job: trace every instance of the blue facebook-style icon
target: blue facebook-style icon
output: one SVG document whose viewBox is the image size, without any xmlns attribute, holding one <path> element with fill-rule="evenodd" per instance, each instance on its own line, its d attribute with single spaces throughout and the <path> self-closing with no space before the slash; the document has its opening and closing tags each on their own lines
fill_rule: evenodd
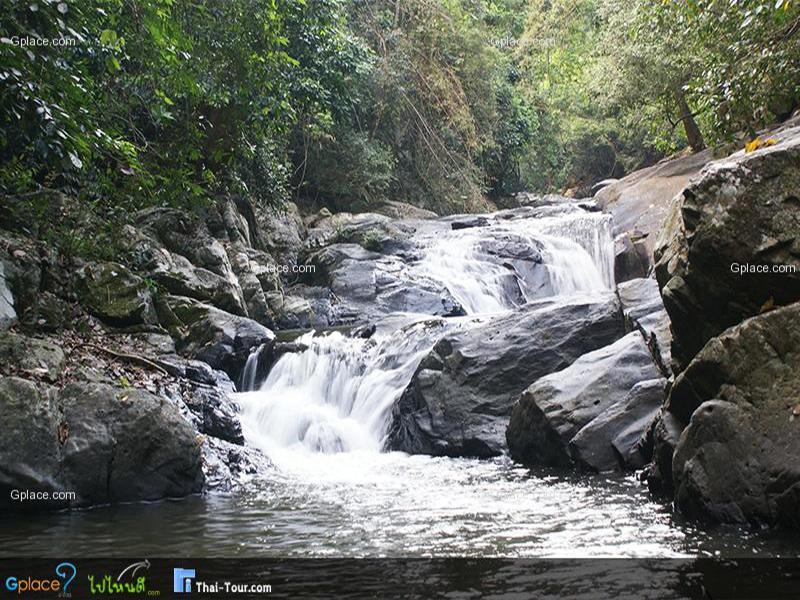
<svg viewBox="0 0 800 600">
<path fill-rule="evenodd" d="M 192 581 L 195 577 L 197 572 L 193 569 L 174 568 L 173 584 L 174 592 L 177 593 L 188 593 L 192 591 Z"/>
</svg>

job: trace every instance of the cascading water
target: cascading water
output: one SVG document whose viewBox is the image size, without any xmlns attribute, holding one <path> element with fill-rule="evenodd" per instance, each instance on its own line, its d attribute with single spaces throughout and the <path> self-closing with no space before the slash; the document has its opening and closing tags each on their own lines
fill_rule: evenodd
<svg viewBox="0 0 800 600">
<path fill-rule="evenodd" d="M 469 314 L 491 313 L 509 309 L 534 299 L 543 283 L 527 274 L 509 270 L 508 260 L 498 261 L 497 256 L 484 250 L 483 245 L 495 243 L 501 250 L 506 249 L 506 259 L 525 258 L 525 252 L 540 252 L 543 267 L 546 271 L 547 295 L 562 295 L 580 292 L 592 292 L 611 289 L 613 285 L 613 243 L 609 216 L 579 210 L 562 216 L 508 221 L 497 221 L 489 226 L 451 231 L 438 236 L 426 250 L 424 259 L 417 268 L 420 273 L 442 282 Z M 523 296 L 518 300 L 507 291 L 511 280 Z"/>
<path fill-rule="evenodd" d="M 380 452 L 393 404 L 411 380 L 418 364 L 448 327 L 459 326 L 459 319 L 428 318 L 396 330 L 378 332 L 369 340 L 344 336 L 340 332 L 324 335 L 306 334 L 297 341 L 308 347 L 304 352 L 283 355 L 257 391 L 241 396 L 242 420 L 249 440 L 273 456 L 281 449 L 324 454 L 358 451 Z M 419 275 L 442 282 L 468 314 L 498 313 L 542 296 L 543 287 L 549 296 L 602 291 L 612 288 L 613 245 L 609 217 L 576 209 L 570 213 L 538 219 L 496 220 L 486 227 L 441 231 L 420 241 L 425 246 L 422 260 L 412 267 Z M 257 353 L 249 358 L 244 375 L 246 389 L 254 389 Z"/>
<path fill-rule="evenodd" d="M 326 453 L 347 452 L 359 450 L 380 451 L 386 428 L 386 415 L 412 376 L 418 364 L 447 326 L 443 319 L 432 318 L 407 325 L 391 335 L 379 331 L 369 339 L 347 337 L 338 332 L 317 336 L 311 331 L 297 340 L 308 348 L 300 353 L 287 354 L 279 360 L 258 392 L 242 395 L 243 419 L 250 439 L 270 455 L 280 448 Z"/>
</svg>

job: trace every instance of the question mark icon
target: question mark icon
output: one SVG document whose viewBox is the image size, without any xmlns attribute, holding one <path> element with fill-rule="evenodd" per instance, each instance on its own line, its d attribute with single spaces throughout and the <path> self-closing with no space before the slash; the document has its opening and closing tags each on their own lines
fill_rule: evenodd
<svg viewBox="0 0 800 600">
<path fill-rule="evenodd" d="M 66 562 L 58 564 L 55 570 L 56 574 L 60 577 L 66 579 L 63 588 L 63 592 L 67 592 L 68 587 L 76 576 L 77 570 L 75 566 L 72 563 Z M 71 569 L 71 574 L 68 575 L 70 572 Z"/>
</svg>

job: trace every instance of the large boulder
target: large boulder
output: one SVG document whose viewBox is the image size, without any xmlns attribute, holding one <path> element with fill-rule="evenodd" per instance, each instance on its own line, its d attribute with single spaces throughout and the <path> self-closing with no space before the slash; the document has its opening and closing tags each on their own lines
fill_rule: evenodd
<svg viewBox="0 0 800 600">
<path fill-rule="evenodd" d="M 189 298 L 171 296 L 166 298 L 163 309 L 169 311 L 171 317 L 178 320 L 173 329 L 178 338 L 178 351 L 185 356 L 203 361 L 212 367 L 226 372 L 232 380 L 238 381 L 242 370 L 252 348 L 275 341 L 275 334 L 267 328 L 251 319 L 231 314 L 211 306 Z"/>
<path fill-rule="evenodd" d="M 157 324 L 157 318 L 150 290 L 144 280 L 120 264 L 111 262 L 88 264 L 77 272 L 76 285 L 76 293 L 82 305 L 92 314 L 104 321 L 117 326 L 125 326 L 143 324 Z"/>
<path fill-rule="evenodd" d="M 330 303 L 329 325 L 361 323 L 373 321 L 390 312 L 409 312 L 442 316 L 464 315 L 463 309 L 441 282 L 409 270 L 407 260 L 401 255 L 379 253 L 354 243 L 337 243 L 325 247 L 311 256 L 310 262 L 315 268 L 316 281 L 330 288 L 335 300 Z M 309 292 L 313 288 L 304 288 Z"/>
<path fill-rule="evenodd" d="M 298 264 L 306 233 L 306 229 L 297 207 L 294 203 L 289 202 L 283 208 L 263 207 L 256 205 L 255 210 L 255 215 L 258 226 L 257 230 L 258 234 L 257 239 L 253 240 L 255 246 L 273 256 L 278 264 L 282 266 L 290 266 Z"/>
<path fill-rule="evenodd" d="M 15 377 L 0 378 L 0 417 L 9 429 L 0 441 L 0 486 L 4 503 L 13 489 L 43 492 L 70 491 L 76 494 L 75 500 L 30 504 L 29 508 L 44 508 L 50 506 L 84 506 L 107 503 L 180 497 L 201 491 L 203 483 L 200 443 L 193 428 L 170 402 L 141 390 L 117 388 L 101 383 L 70 383 L 61 393 Z"/>
<path fill-rule="evenodd" d="M 724 160 L 709 164 L 676 200 L 656 249 L 656 273 L 674 333 L 672 354 L 680 370 L 713 336 L 757 313 L 764 307 L 785 305 L 800 300 L 800 127 L 781 133 L 778 144 L 750 153 L 740 152 Z"/>
<path fill-rule="evenodd" d="M 709 341 L 676 380 L 668 398 L 667 411 L 689 424 L 682 434 L 675 450 L 672 465 L 676 504 L 686 514 L 715 521 L 766 523 L 800 527 L 800 302 L 750 319 Z"/>
<path fill-rule="evenodd" d="M 392 449 L 421 454 L 487 457 L 500 454 L 506 449 L 505 430 L 512 407 L 521 391 L 538 378 L 566 367 L 583 354 L 607 345 L 625 334 L 618 304 L 613 294 L 594 301 L 574 299 L 567 301 L 541 300 L 511 313 L 490 318 L 484 323 L 446 335 L 421 362 L 410 383 L 393 409 L 388 445 Z"/>
<path fill-rule="evenodd" d="M 576 464 L 600 471 L 618 468 L 620 452 L 614 448 L 614 442 L 624 446 L 622 454 L 630 455 L 636 443 L 658 412 L 663 396 L 663 379 L 640 333 L 635 330 L 612 344 L 587 353 L 566 368 L 538 380 L 525 390 L 514 407 L 507 431 L 508 446 L 512 457 L 526 464 L 566 467 Z M 636 388 L 638 383 L 650 380 L 657 382 Z"/>
<path fill-rule="evenodd" d="M 64 490 L 63 482 L 60 477 L 60 449 L 58 443 L 60 417 L 54 400 L 55 392 L 51 389 L 37 387 L 33 382 L 16 377 L 0 377 L 0 417 L 6 429 L 0 440 L 0 503 L 8 505 L 11 490 L 28 490 L 38 492 Z"/>
</svg>

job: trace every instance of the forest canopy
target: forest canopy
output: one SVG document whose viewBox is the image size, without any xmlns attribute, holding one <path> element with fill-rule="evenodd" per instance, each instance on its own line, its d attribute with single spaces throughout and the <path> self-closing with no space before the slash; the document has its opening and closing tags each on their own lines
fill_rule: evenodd
<svg viewBox="0 0 800 600">
<path fill-rule="evenodd" d="M 31 225 L 52 218 L 52 192 L 72 198 L 73 208 L 61 207 L 60 225 L 91 212 L 107 223 L 122 223 L 134 210 L 159 204 L 195 209 L 221 196 L 244 195 L 256 202 L 277 206 L 289 199 L 339 210 L 363 210 L 387 200 L 403 201 L 443 213 L 478 210 L 491 201 L 523 189 L 586 194 L 595 181 L 624 174 L 676 151 L 736 142 L 753 137 L 759 128 L 789 115 L 797 105 L 800 81 L 800 7 L 795 0 L 468 0 L 63 0 L 6 0 L 0 13 L 0 210 L 3 218 Z"/>
</svg>

